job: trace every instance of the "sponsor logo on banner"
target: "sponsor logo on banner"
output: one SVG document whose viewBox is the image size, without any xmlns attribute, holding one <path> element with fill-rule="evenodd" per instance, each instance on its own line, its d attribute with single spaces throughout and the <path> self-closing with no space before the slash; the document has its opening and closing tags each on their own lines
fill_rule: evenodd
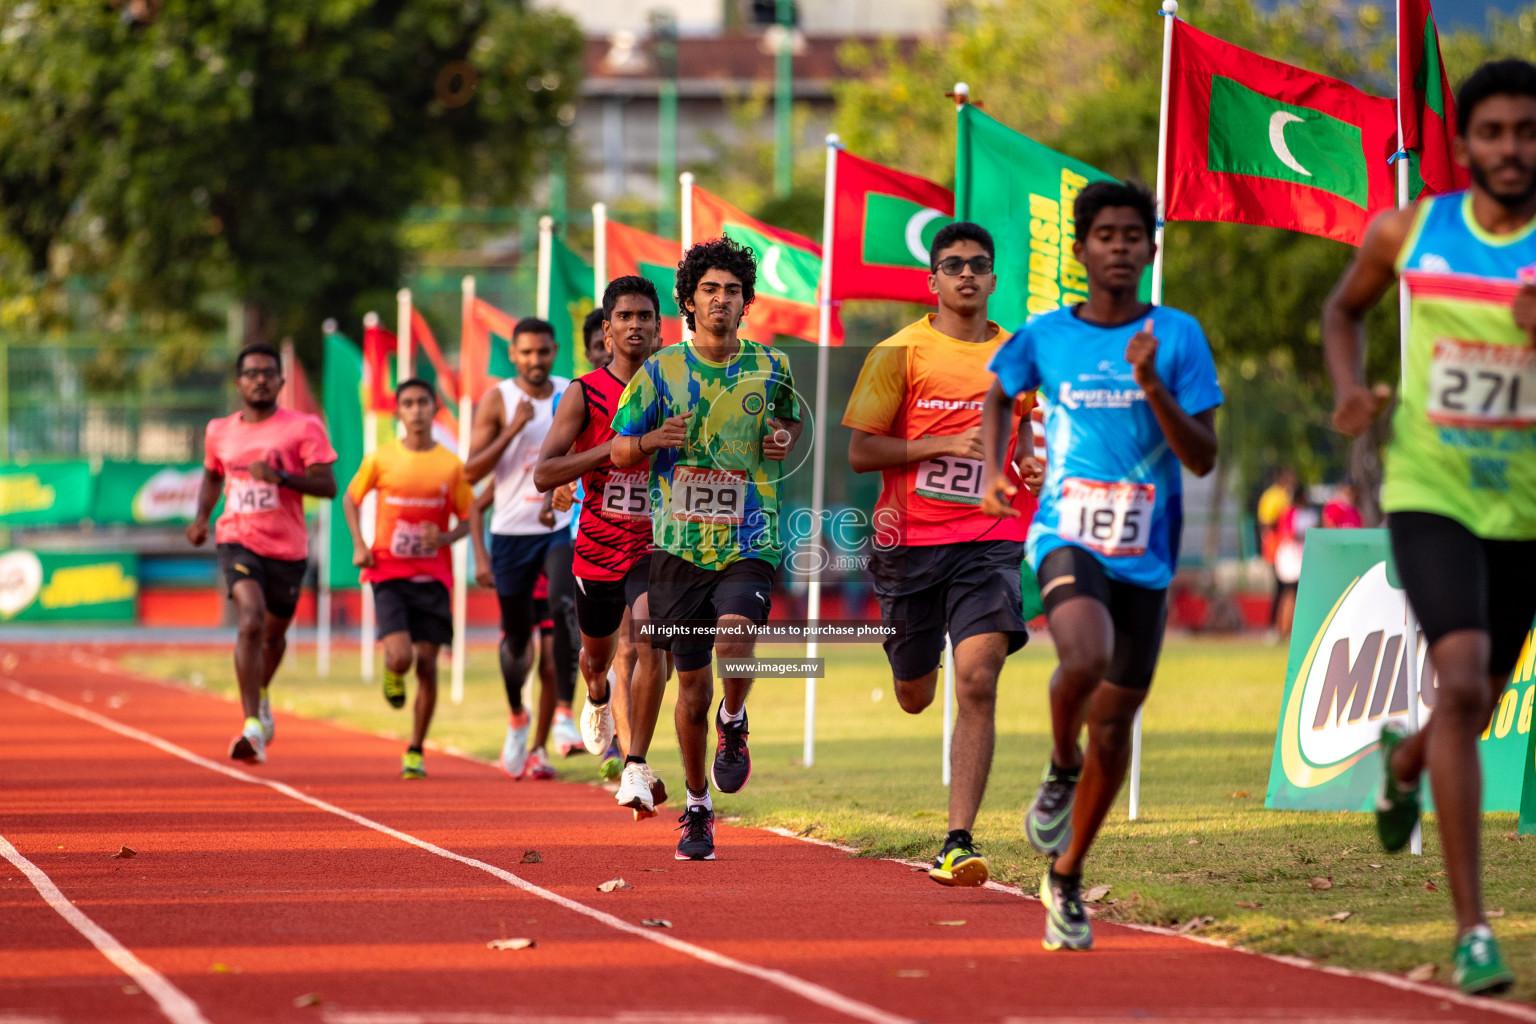
<svg viewBox="0 0 1536 1024">
<path fill-rule="evenodd" d="M 0 475 L 0 514 L 10 514 L 43 511 L 53 507 L 57 494 L 55 487 L 42 483 L 39 476 L 32 474 Z"/>
<path fill-rule="evenodd" d="M 26 609 L 35 601 L 42 587 L 43 579 L 43 567 L 37 555 L 30 551 L 14 550 L 0 556 L 0 619 L 11 619 Z"/>
<path fill-rule="evenodd" d="M 168 467 L 157 472 L 147 480 L 135 495 L 132 504 L 132 514 L 135 522 L 154 523 L 195 518 L 197 502 L 203 475 L 202 469 L 186 470 Z"/>
<path fill-rule="evenodd" d="M 41 594 L 40 603 L 45 609 L 65 609 L 133 600 L 137 593 L 137 579 L 126 573 L 122 562 L 112 561 L 100 563 L 56 568 Z"/>
</svg>

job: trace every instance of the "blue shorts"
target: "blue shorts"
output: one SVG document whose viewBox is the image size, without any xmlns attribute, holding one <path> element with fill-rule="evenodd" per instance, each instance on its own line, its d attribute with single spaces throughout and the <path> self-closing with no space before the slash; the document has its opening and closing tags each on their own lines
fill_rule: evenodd
<svg viewBox="0 0 1536 1024">
<path fill-rule="evenodd" d="M 514 597 L 531 595 L 539 575 L 543 571 L 547 554 L 558 547 L 571 545 L 572 541 L 569 531 L 563 529 L 544 534 L 524 535 L 491 534 L 491 566 L 498 596 Z"/>
</svg>

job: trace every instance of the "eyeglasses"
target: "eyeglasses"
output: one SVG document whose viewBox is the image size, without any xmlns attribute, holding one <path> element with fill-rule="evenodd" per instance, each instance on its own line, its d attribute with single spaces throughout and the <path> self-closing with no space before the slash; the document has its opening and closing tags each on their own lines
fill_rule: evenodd
<svg viewBox="0 0 1536 1024">
<path fill-rule="evenodd" d="M 253 380 L 278 379 L 281 375 L 281 370 L 273 368 L 258 368 L 254 369 L 245 369 L 240 371 L 238 375 L 241 379 Z"/>
<path fill-rule="evenodd" d="M 947 276 L 959 276 L 968 264 L 973 273 L 979 276 L 990 274 L 994 266 L 994 261 L 991 257 L 980 255 L 968 259 L 956 256 L 948 257 L 938 262 L 937 269 Z"/>
</svg>

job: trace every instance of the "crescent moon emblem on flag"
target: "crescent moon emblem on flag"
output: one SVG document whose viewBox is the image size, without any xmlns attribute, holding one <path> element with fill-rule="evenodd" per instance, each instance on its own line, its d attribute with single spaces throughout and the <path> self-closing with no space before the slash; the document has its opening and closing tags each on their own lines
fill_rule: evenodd
<svg viewBox="0 0 1536 1024">
<path fill-rule="evenodd" d="M 782 249 L 779 245 L 775 244 L 770 246 L 762 261 L 762 274 L 767 283 L 777 292 L 787 294 L 790 289 L 780 276 L 778 270 L 778 265 L 782 256 Z"/>
<path fill-rule="evenodd" d="M 921 241 L 922 232 L 931 221 L 943 215 L 938 210 L 931 208 L 924 208 L 913 214 L 907 222 L 904 233 L 905 243 L 910 253 L 916 261 L 925 265 L 929 264 L 929 253 Z"/>
<path fill-rule="evenodd" d="M 1286 111 L 1276 111 L 1269 120 L 1269 139 L 1274 152 L 1286 166 L 1304 176 L 1312 177 L 1312 172 L 1303 166 L 1290 151 L 1284 136 L 1284 129 L 1288 123 L 1303 121 L 1301 117 Z"/>
</svg>

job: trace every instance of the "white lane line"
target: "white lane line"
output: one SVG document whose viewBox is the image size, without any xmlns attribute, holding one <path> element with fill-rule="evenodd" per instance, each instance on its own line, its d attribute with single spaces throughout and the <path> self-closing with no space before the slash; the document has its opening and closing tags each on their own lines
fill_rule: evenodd
<svg viewBox="0 0 1536 1024">
<path fill-rule="evenodd" d="M 643 939 L 708 964 L 764 981 L 823 1007 L 872 1024 L 916 1024 L 909 1018 L 888 1012 L 777 969 L 757 966 L 628 922 L 541 887 L 495 865 L 459 854 L 302 792 L 283 783 L 265 779 L 200 756 L 156 736 L 26 686 L 8 678 L 2 678 L 0 687 L 22 698 L 91 723 L 240 782 L 268 787 L 290 798 L 444 858 L 483 871 L 523 891 L 635 937 Z"/>
<path fill-rule="evenodd" d="M 323 1015 L 324 1024 L 786 1024 L 785 1018 L 775 1015 L 672 1012 L 623 1012 L 598 1016 L 531 1014 L 511 1014 L 468 1011 L 326 1011 Z"/>
<path fill-rule="evenodd" d="M 152 997 L 166 1017 L 176 1024 L 209 1024 L 197 1005 L 163 976 L 138 958 L 113 936 L 68 900 L 51 879 L 4 838 L 0 835 L 0 855 L 24 874 L 44 900 L 53 909 L 91 943 L 102 955 Z"/>
</svg>

